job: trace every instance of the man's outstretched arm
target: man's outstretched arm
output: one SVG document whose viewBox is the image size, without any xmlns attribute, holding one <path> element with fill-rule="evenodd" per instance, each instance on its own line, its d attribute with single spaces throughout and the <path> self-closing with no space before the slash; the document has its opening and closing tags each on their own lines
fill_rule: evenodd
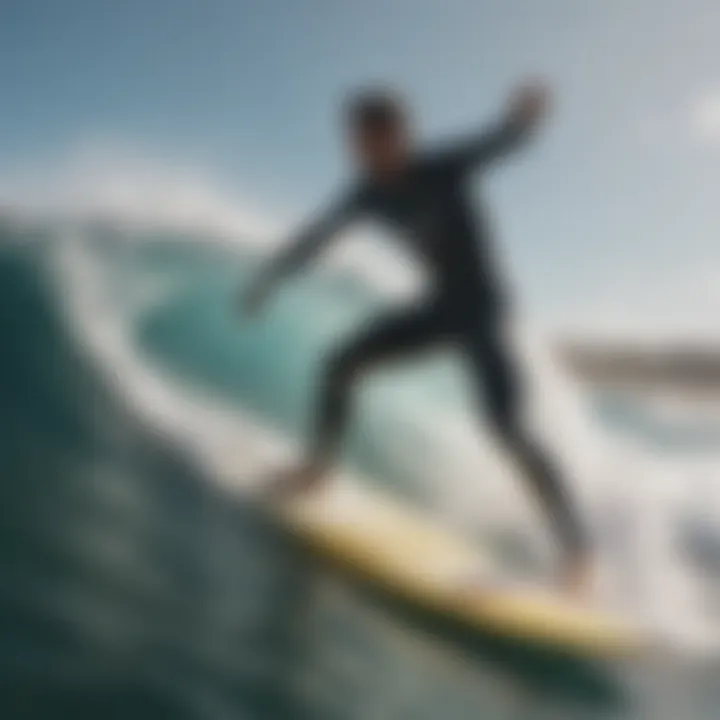
<svg viewBox="0 0 720 720">
<path fill-rule="evenodd" d="M 460 169 L 471 169 L 485 165 L 508 154 L 522 146 L 531 135 L 547 111 L 549 97 L 546 89 L 540 84 L 528 84 L 515 93 L 502 120 L 493 127 L 453 145 L 443 154 L 445 159 Z"/>
<path fill-rule="evenodd" d="M 352 191 L 336 202 L 324 213 L 310 223 L 289 242 L 287 246 L 269 261 L 241 294 L 241 306 L 247 312 L 253 312 L 259 309 L 281 281 L 301 268 L 322 250 L 338 232 L 355 217 L 358 207 L 357 192 Z"/>
</svg>

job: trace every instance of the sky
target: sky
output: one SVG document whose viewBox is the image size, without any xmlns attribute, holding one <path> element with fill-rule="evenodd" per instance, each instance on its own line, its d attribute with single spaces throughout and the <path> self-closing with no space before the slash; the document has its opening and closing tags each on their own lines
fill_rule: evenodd
<svg viewBox="0 0 720 720">
<path fill-rule="evenodd" d="M 0 0 L 0 187 L 41 185 L 44 176 L 60 184 L 58 168 L 89 147 L 112 147 L 113 162 L 122 165 L 123 155 L 144 156 L 171 175 L 177 167 L 218 188 L 252 216 L 303 217 L 335 192 L 348 173 L 337 118 L 337 102 L 353 87 L 375 82 L 394 84 L 412 100 L 422 138 L 475 130 L 499 116 L 508 93 L 527 77 L 542 77 L 554 91 L 555 110 L 532 148 L 477 183 L 493 213 L 505 262 L 525 304 L 553 318 L 582 307 L 584 322 L 619 322 L 634 313 L 658 316 L 689 328 L 708 331 L 720 306 L 716 233 L 720 225 L 720 65 L 720 4 L 712 0 L 230 0 Z"/>
</svg>

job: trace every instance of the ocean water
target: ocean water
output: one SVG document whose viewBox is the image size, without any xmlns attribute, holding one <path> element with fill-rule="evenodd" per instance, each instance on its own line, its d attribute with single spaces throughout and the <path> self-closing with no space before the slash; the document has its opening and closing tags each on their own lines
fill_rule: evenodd
<svg viewBox="0 0 720 720">
<path fill-rule="evenodd" d="M 550 362 L 541 340 L 521 329 L 516 340 L 535 388 L 531 418 L 567 467 L 603 557 L 603 600 L 649 623 L 658 639 L 656 651 L 630 661 L 597 663 L 469 636 L 311 564 L 290 541 L 246 506 L 240 488 L 295 454 L 305 439 L 322 354 L 388 301 L 348 271 L 328 267 L 288 287 L 262 322 L 240 322 L 232 310 L 235 289 L 258 266 L 259 254 L 238 240 L 206 233 L 73 221 L 8 220 L 0 226 L 0 328 L 5 339 L 0 357 L 0 514 L 0 638 L 0 713 L 9 718 L 527 718 L 716 718 L 719 705 L 720 503 L 716 503 L 720 445 L 712 408 L 657 407 L 629 394 L 592 393 L 575 386 Z M 496 547 L 506 561 L 543 569 L 550 555 L 546 532 L 468 403 L 463 371 L 454 358 L 441 355 L 374 378 L 362 389 L 345 459 L 368 479 L 432 508 Z"/>
</svg>

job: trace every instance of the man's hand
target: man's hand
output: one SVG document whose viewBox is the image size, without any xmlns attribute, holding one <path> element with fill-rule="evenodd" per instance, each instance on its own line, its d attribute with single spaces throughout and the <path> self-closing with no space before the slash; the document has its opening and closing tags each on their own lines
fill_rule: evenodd
<svg viewBox="0 0 720 720">
<path fill-rule="evenodd" d="M 550 102 L 550 93 L 546 86 L 539 82 L 528 82 L 517 91 L 510 102 L 509 115 L 512 122 L 527 127 L 531 127 L 537 124 L 547 113 Z"/>
</svg>

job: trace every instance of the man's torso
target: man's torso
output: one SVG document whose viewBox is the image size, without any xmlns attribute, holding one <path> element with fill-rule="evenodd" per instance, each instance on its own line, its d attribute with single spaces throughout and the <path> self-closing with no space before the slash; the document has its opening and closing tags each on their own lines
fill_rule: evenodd
<svg viewBox="0 0 720 720">
<path fill-rule="evenodd" d="M 445 163 L 431 158 L 420 157 L 413 162 L 402 179 L 388 184 L 366 181 L 359 190 L 358 203 L 363 212 L 382 221 L 399 234 L 431 272 L 437 291 L 444 297 L 455 297 L 466 302 L 495 306 L 500 299 L 498 282 L 491 258 L 490 238 L 486 219 L 473 210 L 466 178 Z"/>
</svg>

